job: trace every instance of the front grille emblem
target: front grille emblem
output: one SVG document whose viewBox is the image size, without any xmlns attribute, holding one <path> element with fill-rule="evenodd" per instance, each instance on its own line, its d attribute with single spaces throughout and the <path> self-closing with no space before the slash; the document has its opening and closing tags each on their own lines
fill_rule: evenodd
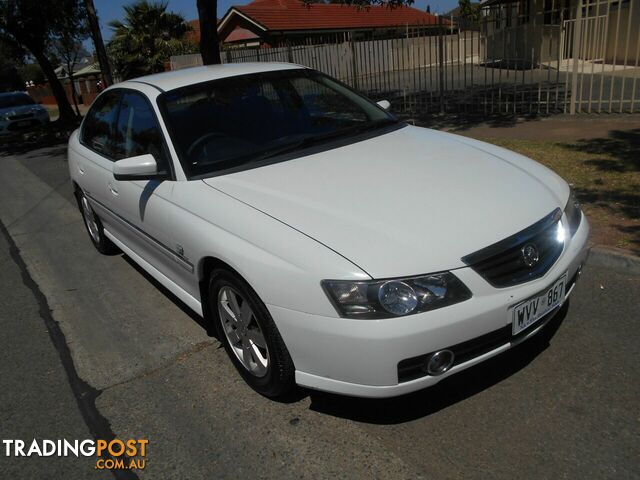
<svg viewBox="0 0 640 480">
<path fill-rule="evenodd" d="M 522 254 L 522 258 L 524 263 L 528 268 L 532 268 L 537 265 L 540 259 L 540 255 L 538 249 L 534 244 L 528 243 L 523 246 L 521 250 Z"/>
</svg>

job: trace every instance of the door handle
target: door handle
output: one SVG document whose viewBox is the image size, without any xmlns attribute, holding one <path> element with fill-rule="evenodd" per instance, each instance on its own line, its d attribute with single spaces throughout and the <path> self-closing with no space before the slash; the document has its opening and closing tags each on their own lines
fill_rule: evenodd
<svg viewBox="0 0 640 480">
<path fill-rule="evenodd" d="M 109 183 L 108 186 L 109 189 L 112 194 L 112 195 L 116 196 L 118 195 L 118 191 L 117 190 L 113 185 L 114 184 Z"/>
<path fill-rule="evenodd" d="M 85 173 L 85 170 L 83 165 L 82 164 L 78 164 L 77 169 L 78 167 L 78 172 L 82 175 L 86 174 Z"/>
</svg>

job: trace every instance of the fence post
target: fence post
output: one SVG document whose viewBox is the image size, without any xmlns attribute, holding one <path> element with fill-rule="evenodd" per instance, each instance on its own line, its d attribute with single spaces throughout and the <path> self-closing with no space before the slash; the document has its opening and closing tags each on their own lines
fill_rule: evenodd
<svg viewBox="0 0 640 480">
<path fill-rule="evenodd" d="M 579 51 L 581 42 L 582 26 L 582 0 L 579 0 L 577 6 L 577 10 L 575 18 L 575 24 L 572 41 L 572 53 L 573 57 L 572 72 L 571 98 L 570 103 L 570 115 L 576 115 L 576 103 L 578 84 L 578 70 L 580 51 Z"/>
<path fill-rule="evenodd" d="M 357 65 L 356 56 L 354 49 L 353 35 L 350 32 L 349 39 L 349 44 L 351 56 L 352 70 L 352 86 L 354 89 L 358 89 L 357 69 Z"/>
<path fill-rule="evenodd" d="M 443 35 L 443 29 L 444 29 L 441 14 L 438 17 L 439 24 L 438 33 L 438 52 L 439 74 L 440 114 L 444 114 L 444 48 L 443 44 L 444 40 Z"/>
<path fill-rule="evenodd" d="M 287 42 L 287 48 L 288 62 L 290 63 L 294 63 L 293 54 L 291 44 L 290 42 Z"/>
</svg>

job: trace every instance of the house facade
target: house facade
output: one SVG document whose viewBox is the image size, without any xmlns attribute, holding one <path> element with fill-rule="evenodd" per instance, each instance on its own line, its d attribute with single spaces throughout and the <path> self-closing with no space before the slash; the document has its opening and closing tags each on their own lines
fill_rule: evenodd
<svg viewBox="0 0 640 480">
<path fill-rule="evenodd" d="M 640 0 L 487 0 L 482 3 L 482 29 L 486 36 L 487 61 L 527 65 L 536 65 L 554 62 L 561 64 L 575 58 L 592 62 L 619 65 L 625 63 L 625 58 L 635 57 L 636 46 L 640 33 Z"/>
</svg>

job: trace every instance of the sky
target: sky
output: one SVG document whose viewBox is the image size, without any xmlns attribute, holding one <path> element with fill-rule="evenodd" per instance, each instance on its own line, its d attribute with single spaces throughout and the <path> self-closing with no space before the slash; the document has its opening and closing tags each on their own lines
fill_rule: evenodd
<svg viewBox="0 0 640 480">
<path fill-rule="evenodd" d="M 107 24 L 112 20 L 117 19 L 122 19 L 123 13 L 122 5 L 133 3 L 133 0 L 93 0 L 100 22 L 103 36 L 105 41 L 109 39 L 111 35 L 111 31 Z M 182 14 L 188 20 L 197 19 L 196 0 L 168 0 L 168 10 Z M 457 6 L 458 0 L 415 0 L 413 7 L 426 11 L 427 4 L 430 4 L 432 13 L 443 13 L 448 11 Z M 250 3 L 250 0 L 218 0 L 218 17 L 221 18 L 230 6 Z"/>
</svg>

